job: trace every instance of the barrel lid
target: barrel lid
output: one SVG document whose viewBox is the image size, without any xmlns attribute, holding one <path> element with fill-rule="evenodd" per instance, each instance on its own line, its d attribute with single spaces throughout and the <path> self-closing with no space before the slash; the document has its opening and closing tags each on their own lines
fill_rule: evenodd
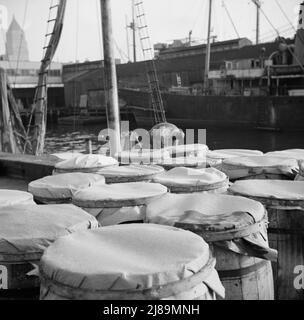
<svg viewBox="0 0 304 320">
<path fill-rule="evenodd" d="M 133 182 L 131 183 L 115 184 L 94 186 L 77 192 L 73 198 L 73 203 L 79 207 L 88 208 L 113 208 L 133 206 L 144 205 L 153 199 L 157 199 L 167 193 L 167 188 L 159 184 L 142 182 Z"/>
<path fill-rule="evenodd" d="M 26 192 L 14 190 L 10 190 L 2 189 L 0 191 L 0 207 L 10 206 L 28 204 L 34 204 L 34 202 L 32 194 Z"/>
<path fill-rule="evenodd" d="M 234 184 L 233 184 L 229 190 L 231 193 L 251 197 L 265 198 L 272 199 L 302 201 L 304 200 L 304 181 L 296 181 L 274 180 L 246 180 L 242 181 L 238 181 Z"/>
<path fill-rule="evenodd" d="M 60 162 L 55 165 L 55 169 L 59 172 L 63 172 L 65 171 L 69 172 L 76 171 L 83 171 L 83 172 L 101 168 L 111 166 L 117 165 L 118 164 L 117 160 L 111 157 L 109 157 L 101 155 L 96 155 L 90 154 L 88 155 L 83 155 L 75 157 L 73 157 L 67 160 L 63 161 Z"/>
<path fill-rule="evenodd" d="M 123 151 L 117 154 L 116 157 L 122 164 L 129 164 L 133 163 L 142 164 L 149 164 L 154 163 L 154 164 L 160 161 L 160 160 L 170 158 L 170 154 L 169 152 L 162 149 L 136 149 L 128 151 Z"/>
<path fill-rule="evenodd" d="M 263 205 L 256 201 L 241 197 L 237 197 L 225 195 L 202 194 L 204 195 L 192 194 L 187 195 L 183 194 L 168 194 L 157 201 L 153 201 L 147 205 L 146 218 L 148 222 L 174 226 L 180 224 L 196 226 L 198 229 L 210 232 L 216 232 L 234 230 L 250 226 L 263 220 L 265 213 Z"/>
<path fill-rule="evenodd" d="M 167 151 L 173 156 L 180 157 L 178 156 L 192 155 L 196 155 L 200 154 L 202 155 L 206 154 L 208 150 L 209 150 L 207 145 L 201 144 L 189 144 L 187 145 L 179 145 L 167 147 L 164 149 Z"/>
<path fill-rule="evenodd" d="M 57 153 L 51 154 L 51 155 L 56 157 L 62 161 L 71 159 L 72 158 L 84 155 L 82 153 L 72 152 L 67 152 L 65 153 Z"/>
<path fill-rule="evenodd" d="M 257 150 L 239 149 L 221 149 L 219 150 L 209 151 L 207 155 L 208 158 L 221 160 L 228 159 L 236 157 L 258 156 L 262 156 L 263 152 Z"/>
<path fill-rule="evenodd" d="M 265 154 L 267 156 L 277 157 L 292 158 L 298 160 L 298 161 L 303 160 L 304 160 L 304 149 L 290 149 L 286 150 L 270 152 Z"/>
<path fill-rule="evenodd" d="M 251 157 L 238 157 L 224 160 L 221 166 L 221 171 L 225 172 L 229 177 L 231 179 L 237 179 L 245 177 L 252 176 L 260 174 L 274 174 L 281 175 L 292 178 L 294 177 L 298 169 L 298 165 L 297 160 L 293 159 L 279 157 L 261 156 L 255 156 Z"/>
<path fill-rule="evenodd" d="M 55 240 L 59 237 L 67 235 L 73 232 L 98 226 L 96 219 L 81 209 L 71 205 L 22 205 L 24 206 L 6 207 L 1 209 L 0 218 L 0 261 L 14 261 L 35 260 L 40 258 L 44 250 Z"/>
<path fill-rule="evenodd" d="M 66 173 L 58 175 L 44 177 L 44 178 L 31 182 L 28 187 L 29 192 L 33 194 L 37 198 L 64 200 L 65 199 L 71 199 L 75 192 L 81 189 L 87 188 L 95 184 L 105 184 L 105 178 L 99 174 L 85 173 L 75 172 L 73 173 Z"/>
<path fill-rule="evenodd" d="M 158 162 L 158 164 L 168 170 L 170 170 L 174 168 L 183 167 L 193 168 L 204 167 L 206 166 L 206 158 L 198 157 L 189 156 L 185 157 L 179 157 L 175 158 L 163 159 L 162 161 Z"/>
<path fill-rule="evenodd" d="M 297 162 L 295 159 L 289 158 L 276 157 L 264 156 L 253 156 L 251 157 L 237 157 L 229 159 L 224 160 L 223 163 L 224 165 L 228 165 L 232 166 L 250 168 L 260 168 L 275 167 L 282 168 L 286 167 L 297 168 Z"/>
<path fill-rule="evenodd" d="M 209 248 L 202 238 L 190 232 L 166 226 L 130 224 L 108 227 L 85 232 L 81 232 L 59 239 L 50 247 L 46 250 L 41 262 L 41 272 L 52 281 L 75 288 L 112 291 L 125 290 L 144 290 L 157 286 L 175 282 L 190 277 L 204 267 L 209 259 Z"/>
<path fill-rule="evenodd" d="M 220 183 L 224 182 L 228 179 L 226 175 L 217 169 L 211 168 L 197 169 L 182 167 L 178 168 L 175 168 L 154 177 L 153 182 L 160 183 L 168 187 L 173 186 L 209 186 Z"/>
<path fill-rule="evenodd" d="M 163 172 L 164 170 L 162 167 L 154 165 L 138 165 L 134 164 L 134 165 L 121 166 L 117 167 L 112 167 L 104 168 L 98 171 L 99 174 L 104 176 L 107 180 L 110 179 L 110 180 L 116 178 L 119 180 L 119 178 L 132 178 L 149 177 Z"/>
</svg>

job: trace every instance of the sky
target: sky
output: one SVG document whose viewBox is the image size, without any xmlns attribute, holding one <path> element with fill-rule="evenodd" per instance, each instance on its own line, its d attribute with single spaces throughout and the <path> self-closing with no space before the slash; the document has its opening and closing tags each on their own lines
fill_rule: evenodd
<svg viewBox="0 0 304 320">
<path fill-rule="evenodd" d="M 145 0 L 144 4 L 152 43 L 165 42 L 171 42 L 175 39 L 187 39 L 190 30 L 192 30 L 192 39 L 201 43 L 206 41 L 207 35 L 208 0 Z M 100 20 L 100 0 L 67 0 L 67 6 L 64 29 L 58 50 L 54 60 L 61 62 L 84 61 L 101 59 L 103 55 L 102 46 Z M 8 24 L 14 15 L 19 23 L 25 30 L 30 53 L 30 60 L 35 61 L 40 61 L 42 57 L 42 48 L 44 44 L 44 37 L 46 30 L 50 4 L 58 0 L 0 0 L 0 6 L 4 6 L 8 11 Z M 297 26 L 297 22 L 300 0 L 262 0 L 262 10 L 273 25 L 272 27 L 261 12 L 261 38 L 263 42 L 272 41 L 276 36 L 273 26 L 278 29 L 281 35 L 293 37 Z M 131 14 L 131 0 L 111 0 L 116 56 L 124 62 L 128 61 L 128 48 L 132 58 L 131 35 L 129 33 L 129 47 L 127 43 L 126 18 L 130 24 Z M 255 5 L 249 0 L 223 0 L 228 11 L 240 37 L 246 37 L 255 42 L 256 16 Z M 212 33 L 220 41 L 238 37 L 221 0 L 213 0 Z M 138 59 L 142 58 L 142 54 L 138 40 Z M 3 32 L 0 32 L 0 40 L 3 44 Z"/>
</svg>

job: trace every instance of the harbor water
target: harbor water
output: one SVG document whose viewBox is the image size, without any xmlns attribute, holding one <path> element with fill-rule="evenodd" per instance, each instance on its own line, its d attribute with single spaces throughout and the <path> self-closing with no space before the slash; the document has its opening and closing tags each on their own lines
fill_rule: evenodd
<svg viewBox="0 0 304 320">
<path fill-rule="evenodd" d="M 260 150 L 264 152 L 279 150 L 298 148 L 304 149 L 304 134 L 301 132 L 290 132 L 284 131 L 280 132 L 256 130 L 232 129 L 227 129 L 215 128 L 206 130 L 206 141 L 208 146 L 211 150 L 222 149 L 249 149 Z M 86 152 L 86 144 L 88 139 L 92 141 L 93 152 L 98 152 L 98 150 L 102 145 L 102 143 L 98 141 L 98 135 L 101 130 L 105 129 L 105 124 L 100 125 L 84 126 L 71 126 L 53 125 L 48 128 L 46 140 L 46 153 L 65 152 L 73 151 L 82 152 Z"/>
</svg>

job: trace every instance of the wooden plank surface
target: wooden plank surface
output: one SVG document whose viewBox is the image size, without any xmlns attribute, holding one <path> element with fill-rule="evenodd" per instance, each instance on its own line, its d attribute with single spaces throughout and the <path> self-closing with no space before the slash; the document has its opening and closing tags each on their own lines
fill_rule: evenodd
<svg viewBox="0 0 304 320">
<path fill-rule="evenodd" d="M 22 179 L 28 181 L 36 180 L 48 175 L 51 175 L 55 165 L 59 161 L 56 157 L 48 155 L 39 156 L 11 154 L 9 153 L 0 153 L 0 176 L 8 178 L 13 178 Z"/>
</svg>

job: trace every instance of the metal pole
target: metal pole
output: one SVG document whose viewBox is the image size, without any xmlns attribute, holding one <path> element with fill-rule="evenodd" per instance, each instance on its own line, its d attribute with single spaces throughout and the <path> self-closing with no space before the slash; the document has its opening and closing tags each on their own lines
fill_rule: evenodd
<svg viewBox="0 0 304 320">
<path fill-rule="evenodd" d="M 100 0 L 101 5 L 102 25 L 104 55 L 105 86 L 106 104 L 108 123 L 108 127 L 112 132 L 111 139 L 110 143 L 111 143 L 110 153 L 112 157 L 117 153 L 121 151 L 120 138 L 120 115 L 117 82 L 116 66 L 115 61 L 113 32 L 112 25 L 111 4 L 111 0 Z"/>
<path fill-rule="evenodd" d="M 207 42 L 206 53 L 205 65 L 204 80 L 204 94 L 208 94 L 207 93 L 209 86 L 208 81 L 209 83 L 209 79 L 210 61 L 211 43 L 211 29 L 212 11 L 212 0 L 209 0 L 209 9 L 208 28 Z"/>
</svg>

